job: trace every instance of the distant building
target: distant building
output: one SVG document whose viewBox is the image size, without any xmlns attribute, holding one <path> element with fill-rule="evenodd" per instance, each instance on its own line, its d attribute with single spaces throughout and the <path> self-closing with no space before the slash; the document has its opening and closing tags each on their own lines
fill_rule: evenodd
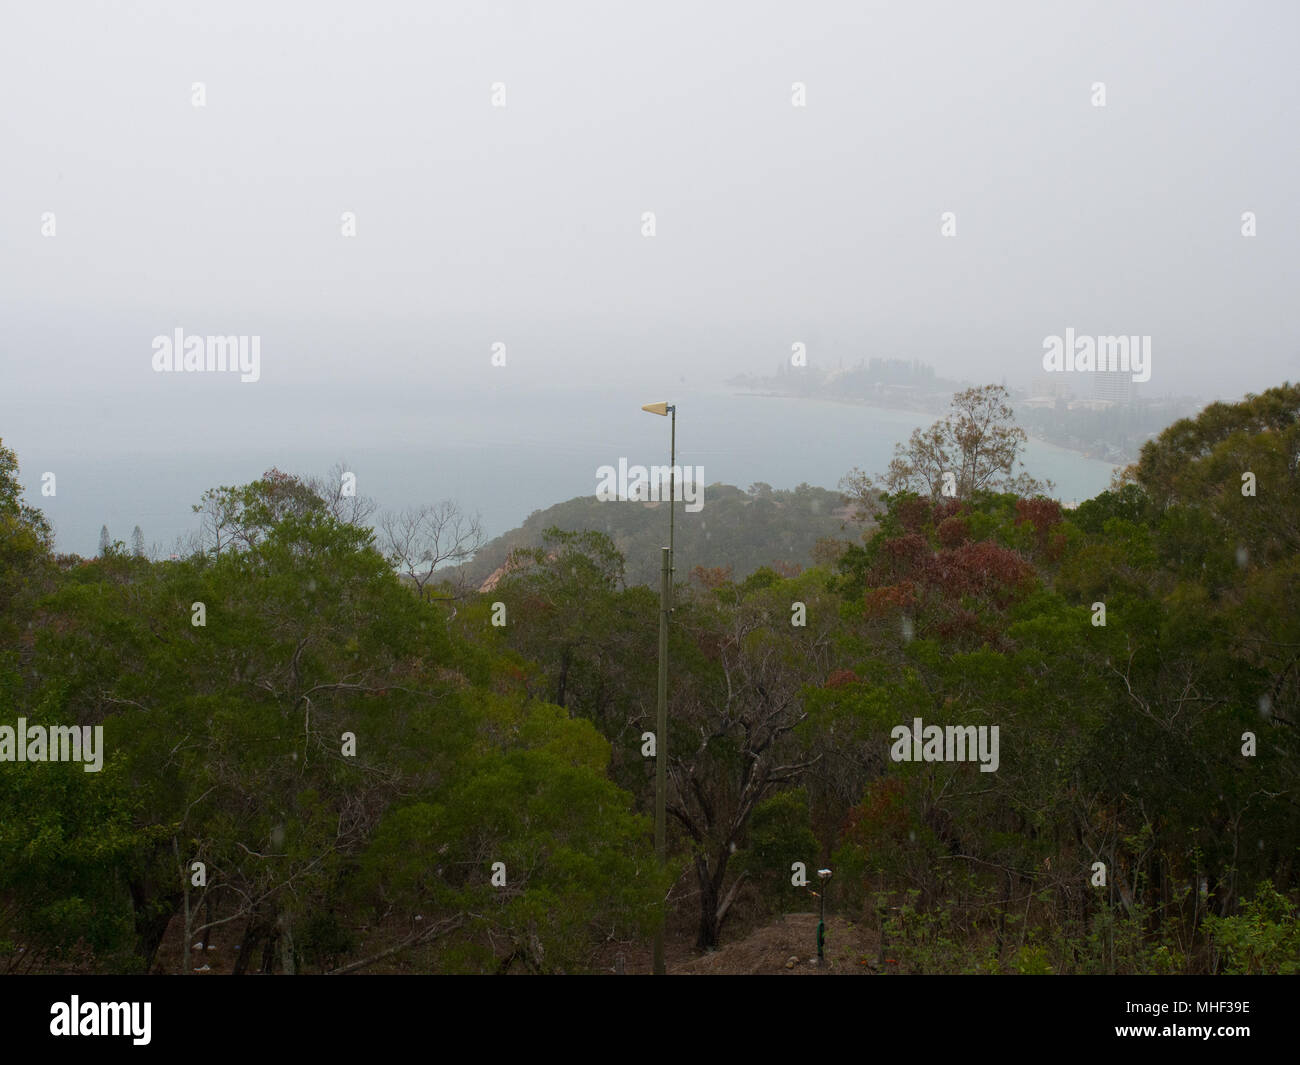
<svg viewBox="0 0 1300 1065">
<path fill-rule="evenodd" d="M 1031 383 L 1030 397 L 1025 404 L 1031 408 L 1055 408 L 1061 400 L 1069 400 L 1073 394 L 1063 374 L 1044 374 L 1034 378 Z"/>
<path fill-rule="evenodd" d="M 1092 372 L 1092 399 L 1105 401 L 1116 406 L 1125 407 L 1132 405 L 1137 397 L 1131 372 L 1113 370 L 1104 370 Z"/>
</svg>

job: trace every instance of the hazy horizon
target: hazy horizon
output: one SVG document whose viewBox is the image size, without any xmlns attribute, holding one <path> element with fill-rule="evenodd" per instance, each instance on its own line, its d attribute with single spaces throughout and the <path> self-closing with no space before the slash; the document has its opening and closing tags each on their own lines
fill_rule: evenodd
<svg viewBox="0 0 1300 1065">
<path fill-rule="evenodd" d="M 255 420 L 241 426 L 224 448 L 150 448 L 150 433 L 160 431 L 163 439 L 178 439 L 186 417 L 182 406 L 135 435 L 130 449 L 110 457 L 81 456 L 52 444 L 19 456 L 29 501 L 42 508 L 56 533 L 56 550 L 90 557 L 97 551 L 100 525 L 107 524 L 111 538 L 128 544 L 135 524 L 165 558 L 177 538 L 199 528 L 190 508 L 207 488 L 250 482 L 272 467 L 303 476 L 322 475 L 340 461 L 357 475 L 357 493 L 373 498 L 384 511 L 450 498 L 468 513 L 481 513 L 489 539 L 522 524 L 532 511 L 597 491 L 597 467 L 626 457 L 630 464 L 667 464 L 667 422 L 639 411 L 639 404 L 659 397 L 624 386 L 617 391 L 555 389 L 495 397 L 492 421 L 461 413 L 429 420 L 407 403 L 397 403 L 350 427 L 339 418 L 334 443 L 296 441 L 301 425 L 273 390 L 260 393 L 266 409 L 281 412 L 284 423 L 275 432 L 255 433 Z M 883 471 L 896 444 L 937 419 L 934 415 L 803 398 L 753 397 L 719 389 L 675 395 L 679 407 L 677 464 L 704 467 L 704 484 L 727 483 L 743 488 L 761 480 L 783 490 L 804 483 L 834 490 L 853 465 Z M 1108 486 L 1113 465 L 1033 439 L 1023 460 L 1029 473 L 1057 481 L 1057 496 L 1067 500 L 1090 497 Z M 62 469 L 55 498 L 40 496 L 40 472 Z M 519 449 L 551 459 L 519 461 Z M 550 413 L 564 399 L 569 403 L 562 416 Z M 296 413 L 310 421 L 311 400 Z M 102 418 L 103 412 L 87 409 L 89 419 Z"/>
<path fill-rule="evenodd" d="M 877 357 L 920 359 L 948 378 L 1026 386 L 1042 374 L 1043 338 L 1065 332 L 1152 337 L 1152 375 L 1140 393 L 1235 400 L 1297 376 L 1297 332 L 1289 314 L 1300 277 L 1296 264 L 1299 101 L 1292 67 L 1300 10 L 1285 3 L 1183 5 L 1110 3 L 732 4 L 613 9 L 594 3 L 314 3 L 201 5 L 152 1 L 129 8 L 28 6 L 7 11 L 0 45 L 0 133 L 8 147 L 0 209 L 0 440 L 17 452 L 31 504 L 89 514 L 89 468 L 131 466 L 137 511 L 150 509 L 149 488 L 184 476 L 193 456 L 297 452 L 323 456 L 310 473 L 369 448 L 399 466 L 379 478 L 406 486 L 390 507 L 426 501 L 431 485 L 410 472 L 440 437 L 438 422 L 509 426 L 508 411 L 542 386 L 583 397 L 550 403 L 554 430 L 502 441 L 521 471 L 573 461 L 564 436 L 590 405 L 671 399 L 717 389 L 735 373 L 770 374 L 801 343 L 813 368 Z M 153 342 L 179 328 L 191 335 L 258 337 L 259 377 L 155 372 Z M 627 437 L 605 441 L 615 457 L 658 431 L 630 420 Z M 57 507 L 38 493 L 46 469 L 60 475 Z M 845 440 L 842 471 L 871 461 Z"/>
</svg>

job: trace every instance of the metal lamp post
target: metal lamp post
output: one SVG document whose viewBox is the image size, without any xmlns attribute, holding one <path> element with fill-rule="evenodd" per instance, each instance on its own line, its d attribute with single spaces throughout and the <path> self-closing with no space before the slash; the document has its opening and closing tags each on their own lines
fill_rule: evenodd
<svg viewBox="0 0 1300 1065">
<path fill-rule="evenodd" d="M 642 410 L 662 416 L 671 415 L 670 460 L 670 527 L 669 546 L 661 552 L 661 593 L 658 662 L 658 698 L 655 744 L 656 760 L 655 834 L 656 859 L 661 871 L 666 865 L 666 813 L 668 626 L 672 603 L 672 576 L 675 492 L 675 405 L 657 403 L 642 406 Z M 653 972 L 657 975 L 665 975 L 664 926 L 666 922 L 666 903 L 661 901 L 661 913 L 655 934 L 653 952 Z"/>
</svg>

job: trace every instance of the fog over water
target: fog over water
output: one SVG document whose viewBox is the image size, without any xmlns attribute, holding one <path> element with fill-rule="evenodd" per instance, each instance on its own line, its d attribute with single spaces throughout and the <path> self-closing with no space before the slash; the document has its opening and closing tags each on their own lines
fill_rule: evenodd
<svg viewBox="0 0 1300 1065">
<path fill-rule="evenodd" d="M 1141 394 L 1236 399 L 1295 376 L 1300 102 L 1294 71 L 1300 7 L 1292 3 L 855 3 L 454 3 L 230 0 L 221 4 L 151 1 L 122 5 L 10 4 L 0 27 L 0 441 L 17 452 L 29 498 L 52 518 L 61 551 L 94 552 L 101 523 L 125 541 L 136 523 L 162 549 L 194 523 L 188 509 L 206 487 L 247 482 L 270 467 L 320 474 L 342 458 L 357 472 L 360 491 L 391 507 L 454 497 L 499 534 L 539 507 L 594 490 L 597 465 L 663 461 L 667 423 L 638 411 L 645 401 L 679 402 L 681 462 L 703 465 L 708 482 L 833 485 L 853 466 L 882 469 L 895 443 L 935 417 L 731 394 L 724 383 L 735 373 L 769 373 L 802 341 L 812 368 L 883 356 L 924 361 L 948 378 L 1026 386 L 1042 374 L 1043 338 L 1066 332 L 1151 336 L 1152 373 Z M 153 340 L 180 328 L 187 334 L 259 337 L 260 379 L 153 370 Z M 1039 445 L 1027 465 L 1068 500 L 1104 489 L 1110 467 Z M 42 473 L 57 474 L 57 497 L 40 496 Z"/>
<path fill-rule="evenodd" d="M 322 474 L 340 460 L 356 473 L 358 491 L 391 508 L 448 498 L 482 514 L 490 536 L 517 526 L 532 510 L 596 490 L 598 465 L 668 463 L 668 422 L 639 411 L 640 404 L 663 398 L 642 386 L 580 389 L 543 385 L 523 393 L 479 387 L 458 392 L 462 402 L 445 410 L 421 404 L 411 394 L 375 395 L 359 392 L 353 407 L 330 408 L 327 397 L 301 391 L 289 396 L 259 387 L 256 402 L 240 405 L 240 417 L 198 418 L 180 401 L 146 429 L 122 427 L 127 447 L 108 456 L 77 447 L 35 445 L 26 452 L 25 480 L 32 498 L 39 498 L 39 471 L 60 469 L 58 496 L 41 501 L 56 530 L 60 550 L 94 553 L 101 524 L 125 542 L 135 524 L 167 554 L 175 538 L 197 527 L 189 508 L 207 487 L 248 482 L 272 466 L 301 474 Z M 874 472 L 886 466 L 895 444 L 935 416 L 826 401 L 741 395 L 723 388 L 692 393 L 678 386 L 678 464 L 703 467 L 705 483 L 835 486 L 854 464 Z M 1061 499 L 1087 498 L 1106 488 L 1113 467 L 1046 443 L 1031 442 L 1025 460 L 1030 473 L 1055 481 Z M 86 402 L 78 407 L 78 439 L 88 442 L 115 429 L 115 406 Z M 19 432 L 39 441 L 42 425 L 60 416 L 57 405 L 33 404 L 30 424 L 19 419 Z"/>
</svg>

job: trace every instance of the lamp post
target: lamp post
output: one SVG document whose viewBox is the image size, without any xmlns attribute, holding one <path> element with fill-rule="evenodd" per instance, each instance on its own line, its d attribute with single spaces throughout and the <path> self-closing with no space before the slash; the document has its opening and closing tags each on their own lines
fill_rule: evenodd
<svg viewBox="0 0 1300 1065">
<path fill-rule="evenodd" d="M 672 600 L 672 575 L 675 498 L 675 405 L 656 403 L 642 406 L 644 411 L 663 416 L 671 415 L 670 460 L 670 525 L 669 546 L 661 552 L 661 593 L 658 662 L 658 693 L 656 735 L 655 849 L 657 862 L 661 871 L 666 867 L 666 811 L 668 626 Z M 664 940 L 664 926 L 666 922 L 666 904 L 661 901 L 661 915 L 656 928 L 653 951 L 653 971 L 655 975 L 665 975 Z"/>
</svg>

